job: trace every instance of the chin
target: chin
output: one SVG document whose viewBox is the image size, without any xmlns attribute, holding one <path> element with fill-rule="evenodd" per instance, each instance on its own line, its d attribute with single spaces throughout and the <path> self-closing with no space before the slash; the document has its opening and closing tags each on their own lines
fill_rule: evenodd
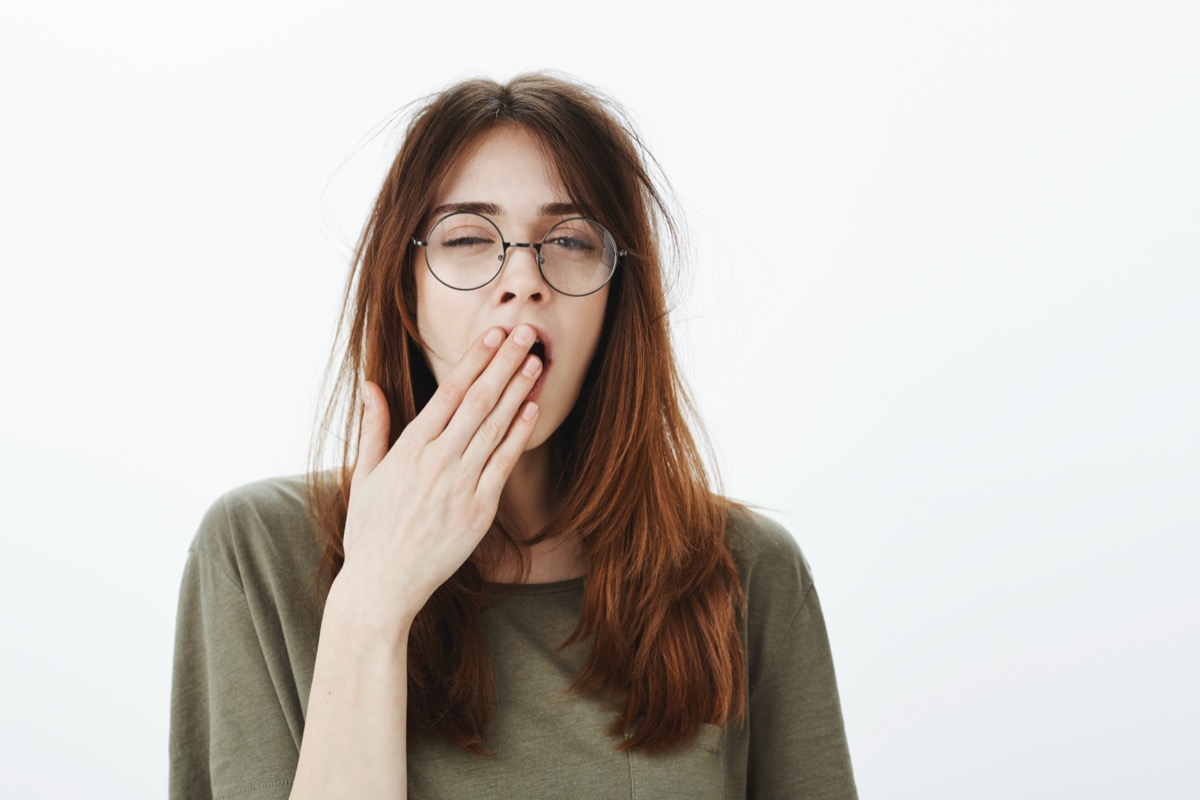
<svg viewBox="0 0 1200 800">
<path fill-rule="evenodd" d="M 541 411 L 533 432 L 525 447 L 525 452 L 536 450 L 553 441 L 570 415 L 570 408 L 564 411 L 561 405 L 548 398 L 543 398 L 547 405 L 542 405 Z M 552 406 L 555 410 L 546 406 Z"/>
<path fill-rule="evenodd" d="M 534 429 L 534 431 L 524 449 L 527 452 L 535 450 L 547 443 L 557 429 L 557 425 L 552 428 L 547 425 L 543 425 L 544 420 L 540 417 Z"/>
</svg>

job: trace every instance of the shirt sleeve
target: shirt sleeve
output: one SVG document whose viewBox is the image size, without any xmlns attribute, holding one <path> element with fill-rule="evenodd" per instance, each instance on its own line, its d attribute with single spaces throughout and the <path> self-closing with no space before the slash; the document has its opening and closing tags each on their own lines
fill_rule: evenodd
<svg viewBox="0 0 1200 800">
<path fill-rule="evenodd" d="M 288 726 L 245 595 L 237 579 L 205 547 L 228 530 L 228 517 L 218 503 L 208 512 L 187 558 L 180 591 L 174 651 L 169 740 L 169 797 L 173 800 L 217 800 L 235 797 L 239 800 L 284 800 L 288 797 L 298 758 L 297 745 Z"/>
<path fill-rule="evenodd" d="M 851 800 L 857 796 L 827 632 L 815 586 L 811 585 L 749 700 L 750 739 L 748 767 L 748 797 L 761 800 Z"/>
</svg>

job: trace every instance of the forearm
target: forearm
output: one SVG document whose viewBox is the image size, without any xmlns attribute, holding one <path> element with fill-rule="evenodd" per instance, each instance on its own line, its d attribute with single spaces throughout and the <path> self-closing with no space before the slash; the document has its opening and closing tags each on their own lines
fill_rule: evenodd
<svg viewBox="0 0 1200 800">
<path fill-rule="evenodd" d="M 364 608 L 353 603 L 346 592 L 337 593 L 337 581 L 325 609 L 298 766 L 290 798 L 294 800 L 346 800 L 399 799 L 407 797 L 406 742 L 407 676 L 407 623 L 393 633 L 372 628 L 363 618 Z"/>
<path fill-rule="evenodd" d="M 343 537 L 345 564 L 333 584 L 326 603 L 300 754 L 291 795 L 292 800 L 393 800 L 406 797 L 407 645 L 412 621 L 434 591 L 470 557 L 493 523 L 502 491 L 537 424 L 537 406 L 526 400 L 540 373 L 541 361 L 528 353 L 538 335 L 530 325 L 521 324 L 506 342 L 504 329 L 491 328 L 464 355 L 422 410 L 389 446 L 391 420 L 387 400 L 377 384 L 365 380 L 363 419 Z"/>
</svg>

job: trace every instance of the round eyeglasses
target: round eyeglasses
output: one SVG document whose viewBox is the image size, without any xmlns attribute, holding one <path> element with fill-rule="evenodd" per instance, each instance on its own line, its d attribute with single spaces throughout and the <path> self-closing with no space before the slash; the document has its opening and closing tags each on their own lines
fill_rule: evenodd
<svg viewBox="0 0 1200 800">
<path fill-rule="evenodd" d="M 491 282 L 503 268 L 508 249 L 512 247 L 525 247 L 534 250 L 540 272 L 547 284 L 560 293 L 571 296 L 586 296 L 599 290 L 611 279 L 619 258 L 627 254 L 625 250 L 618 250 L 612 235 L 599 223 L 582 217 L 568 218 L 557 223 L 536 243 L 507 242 L 491 220 L 473 212 L 454 212 L 443 217 L 433 226 L 426 240 L 412 239 L 412 245 L 424 248 L 426 265 L 435 278 L 449 288 L 465 291 L 481 288 Z"/>
</svg>

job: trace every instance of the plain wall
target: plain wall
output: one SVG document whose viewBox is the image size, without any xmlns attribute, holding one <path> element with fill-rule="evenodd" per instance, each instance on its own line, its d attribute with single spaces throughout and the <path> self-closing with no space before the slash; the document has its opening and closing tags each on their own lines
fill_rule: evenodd
<svg viewBox="0 0 1200 800">
<path fill-rule="evenodd" d="M 1187 2 L 801 3 L 789 9 L 756 1 L 707 11 L 647 3 L 464 3 L 442 12 L 435 3 L 6 4 L 0 15 L 0 265 L 0 431 L 3 552 L 0 616 L 5 707 L 0 717 L 0 797 L 162 797 L 175 603 L 187 547 L 205 509 L 222 492 L 253 479 L 303 471 L 349 250 L 396 141 L 391 131 L 369 135 L 401 105 L 464 77 L 558 68 L 608 91 L 627 106 L 674 186 L 692 236 L 691 279 L 675 288 L 678 352 L 705 418 L 728 494 L 764 506 L 796 536 L 814 569 L 830 631 L 860 793 L 874 798 L 1194 798 L 1200 663 L 1198 565 L 1200 266 L 1200 11 Z"/>
</svg>

